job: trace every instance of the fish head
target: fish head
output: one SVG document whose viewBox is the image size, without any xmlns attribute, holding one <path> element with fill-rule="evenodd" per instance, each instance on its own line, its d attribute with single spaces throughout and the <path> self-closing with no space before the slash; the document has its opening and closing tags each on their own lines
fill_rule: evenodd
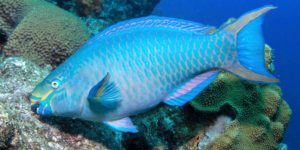
<svg viewBox="0 0 300 150">
<path fill-rule="evenodd" d="M 72 83 L 73 78 L 66 78 L 60 75 L 56 75 L 54 71 L 53 74 L 51 74 L 45 79 L 35 87 L 35 88 L 31 94 L 30 101 L 31 99 L 31 107 L 34 112 L 39 115 L 44 116 L 51 116 L 72 117 L 76 117 L 80 112 L 81 108 L 79 98 L 76 89 Z"/>
</svg>

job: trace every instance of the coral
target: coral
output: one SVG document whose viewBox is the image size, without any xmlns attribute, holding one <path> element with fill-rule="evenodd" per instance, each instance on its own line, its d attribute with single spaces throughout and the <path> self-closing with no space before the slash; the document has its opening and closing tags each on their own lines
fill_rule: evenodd
<svg viewBox="0 0 300 150">
<path fill-rule="evenodd" d="M 217 137 L 212 141 L 199 149 L 199 144 L 200 146 L 204 138 L 199 138 L 198 142 L 198 150 L 208 149 L 209 150 L 225 150 L 232 149 L 232 147 L 239 137 L 240 129 L 238 126 L 238 122 L 235 120 L 236 121 L 232 121 L 231 124 L 226 127 L 225 126 L 225 131 L 224 131 Z"/>
<path fill-rule="evenodd" d="M 263 123 L 268 121 L 267 117 L 272 118 L 277 111 L 280 103 L 281 103 L 281 91 L 279 87 L 275 85 L 264 85 L 252 84 L 247 81 L 241 80 L 233 74 L 226 72 L 224 72 L 215 80 L 213 84 L 208 87 L 205 91 L 198 96 L 197 100 L 191 102 L 191 106 L 192 105 L 199 110 L 204 111 L 210 111 L 215 112 L 220 110 L 224 106 L 229 106 L 236 112 L 237 116 L 236 116 L 239 121 L 249 122 Z M 258 111 L 264 116 L 258 115 L 257 109 Z"/>
<path fill-rule="evenodd" d="M 14 148 L 15 149 L 62 149 L 67 147 L 71 149 L 78 149 L 79 147 L 83 149 L 107 149 L 101 144 L 94 141 L 88 140 L 81 135 L 82 134 L 94 132 L 94 130 L 88 130 L 91 128 L 96 128 L 96 126 L 104 126 L 97 124 L 89 124 L 84 122 L 62 119 L 54 124 L 55 119 L 47 118 L 48 124 L 32 113 L 30 106 L 30 101 L 27 99 L 29 94 L 36 84 L 44 78 L 48 73 L 50 69 L 44 69 L 29 61 L 23 58 L 10 57 L 5 59 L 0 65 L 0 132 L 0 149 Z M 98 134 L 97 138 L 107 139 L 114 136 L 104 130 L 100 132 L 95 132 Z M 72 133 L 67 133 L 60 131 L 60 127 L 66 126 L 63 124 L 66 123 L 68 129 L 74 129 Z M 76 133 L 79 127 L 83 133 Z M 107 137 L 101 137 L 105 132 Z M 94 133 L 90 135 L 95 136 Z"/>
<path fill-rule="evenodd" d="M 112 22 L 104 20 L 105 19 L 97 19 L 90 17 L 86 17 L 88 18 L 82 18 L 82 19 L 86 24 L 90 33 L 93 35 L 97 34 L 98 32 L 111 25 L 112 23 Z"/>
<path fill-rule="evenodd" d="M 67 10 L 78 14 L 81 16 L 87 16 L 99 19 L 103 19 L 112 23 L 113 23 L 131 18 L 139 17 L 149 15 L 157 4 L 159 3 L 159 0 L 129 0 L 125 1 L 115 0 L 48 0 L 51 2 Z"/>
<path fill-rule="evenodd" d="M 191 102 L 191 105 L 201 111 L 217 112 L 223 109 L 230 110 L 232 109 L 233 113 L 229 110 L 229 115 L 234 116 L 239 125 L 237 127 L 239 131 L 237 140 L 228 149 L 246 149 L 243 147 L 250 147 L 254 149 L 276 149 L 277 143 L 281 141 L 289 119 L 290 119 L 290 110 L 285 101 L 281 99 L 281 92 L 279 87 L 274 85 L 259 85 L 248 83 L 247 81 L 243 81 L 232 75 L 224 72 L 216 81 L 195 100 Z M 211 144 L 208 149 L 225 149 L 215 144 Z M 285 112 L 281 113 L 280 111 L 282 107 Z M 229 136 L 224 136 L 226 140 Z M 221 138 L 220 140 L 225 140 Z"/>
<path fill-rule="evenodd" d="M 281 123 L 283 124 L 285 129 L 289 126 L 288 125 L 292 112 L 289 106 L 286 101 L 283 100 L 281 103 L 281 104 L 278 109 L 278 111 L 275 117 L 275 119 L 276 121 Z"/>
<path fill-rule="evenodd" d="M 246 149 L 244 150 L 250 149 L 248 150 L 254 149 L 269 150 L 273 150 L 277 148 L 277 141 L 275 141 L 272 132 L 268 131 L 269 130 L 264 127 L 247 124 L 240 124 L 240 126 L 239 124 L 240 132 L 237 142 L 240 144 L 235 144 L 233 145 L 233 149 Z"/>
<path fill-rule="evenodd" d="M 24 15 L 23 19 L 19 22 L 14 30 L 9 37 L 3 49 L 7 56 L 22 56 L 28 58 L 34 62 L 40 65 L 50 64 L 54 67 L 62 62 L 70 55 L 82 45 L 90 36 L 87 29 L 81 21 L 71 14 L 53 5 L 48 3 L 41 0 L 23 0 L 22 7 L 24 7 L 20 10 L 31 10 L 29 11 L 23 11 L 17 12 L 21 15 Z"/>
<path fill-rule="evenodd" d="M 272 150 L 277 148 L 279 142 L 281 141 L 291 115 L 291 111 L 288 105 L 281 97 L 282 95 L 281 90 L 278 86 L 274 85 L 254 84 L 247 81 L 244 81 L 229 73 L 223 72 L 210 86 L 193 101 L 189 103 L 198 110 L 206 112 L 216 112 L 223 111 L 234 118 L 238 125 L 236 127 L 233 131 L 227 129 L 221 136 L 204 148 L 209 149 L 268 149 Z M 265 56 L 269 66 L 273 62 L 267 59 L 271 59 L 269 54 Z M 230 139 L 228 139 L 228 133 L 235 135 Z M 266 51 L 270 52 L 271 48 L 266 45 Z M 234 141 L 233 143 L 225 144 L 227 141 Z M 203 140 L 201 137 L 199 141 Z"/>
<path fill-rule="evenodd" d="M 69 0 L 63 1 L 59 0 L 53 1 L 57 5 L 75 13 L 80 16 L 83 16 L 82 20 L 85 22 L 86 26 L 77 18 L 71 14 L 48 3 L 42 0 L 19 0 L 15 1 L 3 0 L 0 3 L 1 10 L 5 10 L 0 13 L 0 47 L 6 52 L 7 56 L 22 56 L 30 59 L 39 65 L 50 64 L 55 67 L 62 62 L 77 49 L 91 36 L 90 33 L 95 34 L 104 28 L 119 21 L 135 17 L 144 16 L 150 14 L 155 5 L 158 3 L 158 0 L 152 1 L 147 0 L 139 1 L 132 0 L 128 1 L 95 0 Z"/>
<path fill-rule="evenodd" d="M 102 6 L 101 3 L 102 0 L 75 0 L 76 12 L 79 16 L 99 16 L 101 12 L 102 8 L 100 7 Z"/>
<path fill-rule="evenodd" d="M 5 123 L 1 120 L 5 120 L 2 118 L 5 118 L 7 120 L 8 115 L 6 114 L 3 115 L 5 116 L 0 116 L 0 127 L 1 125 L 0 131 L 1 135 L 0 133 L 0 149 L 6 149 L 10 148 L 7 146 L 10 144 L 14 134 L 14 128 L 9 124 L 11 123 L 5 122 Z M 3 109 L 1 105 L 0 108 L 1 109 Z"/>
<path fill-rule="evenodd" d="M 35 85 L 47 75 L 51 67 L 42 68 L 23 58 L 14 58 L 10 58 L 0 59 L 0 80 L 0 130 L 3 131 L 0 135 L 0 149 L 14 148 L 31 149 L 132 149 L 197 149 L 201 150 L 252 149 L 272 150 L 282 145 L 281 142 L 291 114 L 289 107 L 285 101 L 281 97 L 281 91 L 279 87 L 275 85 L 259 85 L 244 81 L 226 72 L 222 73 L 215 82 L 211 85 L 190 104 L 182 107 L 176 107 L 168 106 L 163 104 L 147 112 L 132 117 L 134 124 L 137 125 L 140 132 L 136 134 L 114 132 L 106 126 L 100 123 L 69 119 L 71 118 L 43 117 L 37 116 L 31 111 L 28 96 Z"/>
<path fill-rule="evenodd" d="M 292 112 L 288 105 L 282 98 L 281 89 L 275 85 L 255 84 L 242 80 L 227 72 L 223 72 L 210 86 L 193 101 L 182 107 L 173 107 L 162 104 L 147 112 L 132 117 L 133 122 L 137 125 L 140 132 L 136 134 L 122 133 L 113 131 L 101 123 L 85 121 L 70 118 L 48 117 L 41 117 L 34 114 L 30 107 L 29 95 L 35 85 L 47 75 L 52 67 L 44 64 L 50 64 L 54 67 L 62 61 L 86 40 L 89 36 L 86 29 L 76 17 L 46 2 L 39 0 L 19 0 L 15 1 L 1 0 L 0 8 L 7 8 L 0 16 L 0 47 L 5 44 L 4 49 L 7 55 L 21 55 L 25 57 L 8 57 L 4 58 L 0 55 L 0 149 L 197 149 L 201 150 L 252 149 L 272 150 L 282 146 L 281 142 Z M 68 10 L 72 10 L 81 5 L 85 7 L 81 12 L 89 16 L 83 20 L 96 26 L 92 33 L 111 23 L 132 17 L 140 16 L 148 13 L 158 1 L 151 1 L 146 0 L 138 1 L 113 1 L 103 0 L 100 15 L 105 19 L 97 19 L 93 8 L 88 2 L 95 2 L 91 0 L 77 0 L 76 4 L 74 0 L 56 0 L 56 4 Z M 270 71 L 275 71 L 272 62 L 272 48 L 266 45 L 265 51 L 267 66 Z"/>
<path fill-rule="evenodd" d="M 101 18 L 106 18 L 111 20 L 114 22 L 121 20 L 125 20 L 129 18 L 134 18 L 149 15 L 152 11 L 154 7 L 160 1 L 158 0 L 128 0 L 128 2 L 122 2 L 115 0 L 103 0 L 103 11 L 101 15 Z"/>
<path fill-rule="evenodd" d="M 100 123 L 77 120 L 66 118 L 46 117 L 42 118 L 36 115 L 31 111 L 28 96 L 30 92 L 38 82 L 46 76 L 51 67 L 44 69 L 23 58 L 5 58 L 0 65 L 0 129 L 4 131 L 0 135 L 0 148 L 49 149 L 86 149 L 90 148 L 95 149 L 184 149 L 223 149 L 276 149 L 283 136 L 283 134 L 287 126 L 291 112 L 287 104 L 281 98 L 281 89 L 274 85 L 257 85 L 241 80 L 234 76 L 227 73 L 224 73 L 206 90 L 194 101 L 190 103 L 194 106 L 186 105 L 183 107 L 172 107 L 163 104 L 152 110 L 142 114 L 132 117 L 133 121 L 138 127 L 140 132 L 137 134 L 124 134 L 112 131 L 107 127 Z M 245 92 L 241 93 L 233 94 L 234 91 Z"/>
<path fill-rule="evenodd" d="M 24 1 L 22 0 L 13 0 L 15 1 L 9 0 L 1 0 L 0 3 L 1 12 L 0 13 L 0 28 L 4 33 L 8 34 L 8 35 L 12 33 L 12 32 L 15 27 L 19 22 L 22 17 L 23 16 L 18 13 L 21 11 L 27 11 L 21 7 L 24 5 Z"/>
<path fill-rule="evenodd" d="M 205 147 L 209 147 L 209 149 L 217 149 L 214 147 L 218 147 L 218 149 L 225 149 L 228 147 L 227 144 L 231 144 L 233 142 L 232 139 L 235 139 L 236 135 L 237 134 L 230 134 L 225 136 L 229 137 L 231 138 L 222 138 L 221 140 L 223 141 L 218 141 L 220 138 L 221 134 L 223 137 L 226 133 L 224 135 L 225 129 L 229 126 L 231 126 L 231 118 L 230 118 L 226 116 L 221 116 L 219 117 L 218 117 L 214 124 L 209 127 L 206 130 L 204 136 L 200 137 L 198 141 L 201 141 L 197 144 L 198 146 L 198 148 L 196 149 L 201 150 L 205 148 Z M 233 131 L 229 132 L 232 133 L 236 133 Z M 217 141 L 219 142 L 214 142 Z"/>
<path fill-rule="evenodd" d="M 13 0 L 15 1 L 7 0 L 1 0 L 0 3 L 0 9 L 1 7 L 0 16 L 0 48 L 3 48 L 4 45 L 7 40 L 8 36 L 13 32 L 13 30 L 21 17 L 21 16 L 18 15 L 18 12 L 21 10 L 22 0 Z"/>
<path fill-rule="evenodd" d="M 272 62 L 273 62 L 272 48 L 268 45 L 266 43 L 265 48 L 265 62 L 269 71 L 272 72 L 276 71 L 275 70 L 275 68 Z"/>
<path fill-rule="evenodd" d="M 205 145 L 200 148 L 199 149 L 199 145 L 202 145 L 204 139 L 203 136 L 199 138 L 198 139 L 199 143 L 198 144 L 198 150 L 230 150 L 235 149 L 250 150 L 254 149 L 267 150 L 272 150 L 277 149 L 278 144 L 277 144 L 282 138 L 283 128 L 282 124 L 277 122 L 273 123 L 271 123 L 271 129 L 269 129 L 251 124 L 247 124 L 241 123 L 237 120 L 235 120 L 228 126 L 227 126 L 225 131 L 221 133 L 218 137 L 206 145 Z M 206 133 L 203 135 L 207 135 L 207 131 Z"/>
<path fill-rule="evenodd" d="M 68 11 L 81 17 L 81 18 L 86 24 L 92 34 L 96 34 L 104 28 L 108 26 L 123 20 L 150 15 L 155 6 L 159 3 L 160 0 L 128 0 L 124 1 L 116 0 L 46 0 Z"/>
<path fill-rule="evenodd" d="M 271 130 L 272 130 L 275 141 L 279 141 L 282 140 L 283 136 L 282 132 L 283 134 L 285 129 L 285 128 L 283 124 L 279 122 L 272 122 L 271 125 Z"/>
<path fill-rule="evenodd" d="M 206 115 L 200 112 L 196 112 L 188 105 L 182 108 L 171 107 L 164 105 L 146 113 L 133 117 L 133 120 L 140 130 L 139 134 L 123 134 L 112 130 L 100 123 L 77 120 L 66 118 L 42 118 L 34 114 L 30 108 L 30 102 L 28 99 L 29 94 L 36 84 L 46 76 L 50 69 L 44 69 L 23 58 L 14 58 L 8 57 L 0 65 L 0 129 L 8 129 L 6 124 L 9 124 L 10 130 L 8 134 L 0 134 L 0 142 L 5 141 L 1 148 L 41 149 L 93 149 L 123 149 L 142 148 L 147 149 L 160 146 L 167 147 L 177 147 L 194 136 L 198 130 L 213 121 L 217 114 Z M 199 124 L 196 122 L 204 122 Z M 14 133 L 12 136 L 10 133 Z"/>
</svg>

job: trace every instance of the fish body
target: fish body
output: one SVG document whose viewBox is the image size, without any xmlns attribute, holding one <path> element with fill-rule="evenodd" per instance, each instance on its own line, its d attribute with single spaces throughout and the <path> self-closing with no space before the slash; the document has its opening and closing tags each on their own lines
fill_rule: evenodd
<svg viewBox="0 0 300 150">
<path fill-rule="evenodd" d="M 263 48 L 264 44 L 260 32 L 261 16 L 275 7 L 267 6 L 248 13 L 236 21 L 217 32 L 210 34 L 211 27 L 188 21 L 178 19 L 152 16 L 126 21 L 115 25 L 103 31 L 90 40 L 73 55 L 51 73 L 33 91 L 31 99 L 34 104 L 38 104 L 37 113 L 41 115 L 49 115 L 78 118 L 86 120 L 103 122 L 117 130 L 125 132 L 138 132 L 136 128 L 128 117 L 148 110 L 163 102 L 170 105 L 181 106 L 194 98 L 218 76 L 220 69 L 224 69 L 248 80 L 271 83 L 278 81 L 265 69 Z"/>
<path fill-rule="evenodd" d="M 157 105 L 167 97 L 170 92 L 182 83 L 207 70 L 216 68 L 219 65 L 226 59 L 216 47 L 219 45 L 214 45 L 213 40 L 220 37 L 208 36 L 197 36 L 190 32 L 183 32 L 179 30 L 172 30 L 151 28 L 147 29 L 144 28 L 140 31 L 134 31 L 130 33 L 118 33 L 117 37 L 113 35 L 97 41 L 100 44 L 93 49 L 88 46 L 77 56 L 87 58 L 84 66 L 91 69 L 86 77 L 90 82 L 88 89 L 90 89 L 109 73 L 110 75 L 110 80 L 116 84 L 116 87 L 123 87 L 119 89 L 122 99 L 118 108 L 112 111 L 101 114 L 97 113 L 91 116 L 89 111 L 87 114 L 83 113 L 81 117 L 85 118 L 92 117 L 96 120 L 101 120 L 118 119 L 145 111 Z M 87 95 L 82 97 L 82 101 L 86 100 Z M 226 46 L 220 43 L 220 47 Z M 89 54 L 88 56 L 83 55 L 84 53 Z M 98 69 L 94 68 L 99 65 Z"/>
</svg>

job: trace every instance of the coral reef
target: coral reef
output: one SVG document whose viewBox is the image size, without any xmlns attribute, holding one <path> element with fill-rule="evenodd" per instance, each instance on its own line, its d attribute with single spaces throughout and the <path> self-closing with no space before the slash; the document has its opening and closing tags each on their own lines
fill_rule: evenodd
<svg viewBox="0 0 300 150">
<path fill-rule="evenodd" d="M 200 149 L 245 149 L 249 148 L 264 149 L 276 149 L 278 144 L 282 139 L 283 133 L 286 129 L 291 112 L 287 104 L 280 97 L 280 89 L 274 85 L 257 85 L 242 81 L 231 75 L 225 73 L 218 78 L 211 86 L 192 103 L 193 106 L 200 110 L 199 112 L 189 105 L 182 107 L 172 107 L 163 104 L 156 108 L 148 112 L 133 117 L 133 121 L 139 128 L 139 134 L 124 134 L 112 131 L 112 130 L 100 123 L 69 119 L 67 118 L 46 117 L 42 118 L 36 115 L 31 111 L 28 96 L 35 85 L 47 75 L 51 67 L 42 68 L 23 58 L 18 58 L 12 57 L 4 59 L 0 66 L 0 109 L 0 148 L 45 149 L 114 149 Z M 234 95 L 238 98 L 229 96 L 230 92 L 224 96 L 218 94 L 214 88 L 221 89 L 225 87 L 219 83 L 226 82 L 231 90 L 235 88 L 230 82 L 239 82 L 247 89 L 246 93 Z M 222 78 L 231 78 L 230 81 L 224 80 Z M 219 103 L 226 100 L 229 103 Z M 212 99 L 217 101 L 209 101 Z"/>
<path fill-rule="evenodd" d="M 76 0 L 75 3 L 76 9 L 76 13 L 80 16 L 99 16 L 102 10 L 102 8 L 101 1 L 103 0 Z"/>
<path fill-rule="evenodd" d="M 92 34 L 96 34 L 97 33 L 104 28 L 117 22 L 128 19 L 150 15 L 155 6 L 159 3 L 159 0 L 128 0 L 124 1 L 116 0 L 46 0 L 52 3 L 81 17 L 81 18 L 86 24 Z"/>
<path fill-rule="evenodd" d="M 37 149 L 41 148 L 46 149 L 62 149 L 67 147 L 73 149 L 84 148 L 89 149 L 93 148 L 100 149 L 104 148 L 101 144 L 94 141 L 86 140 L 83 136 L 75 131 L 82 126 L 82 133 L 85 128 L 87 133 L 92 132 L 87 129 L 94 127 L 92 123 L 91 124 L 70 120 L 60 120 L 63 122 L 57 122 L 57 124 L 45 123 L 37 116 L 32 113 L 28 96 L 34 86 L 48 74 L 49 69 L 43 69 L 31 62 L 23 58 L 11 57 L 5 59 L 0 65 L 0 132 L 0 149 L 5 149 L 9 148 L 18 149 Z M 65 133 L 59 130 L 59 127 L 64 126 L 65 123 L 75 133 Z M 55 119 L 47 118 L 45 122 L 54 122 Z M 106 134 L 106 136 L 113 137 L 115 136 L 113 135 Z M 107 137 L 101 137 L 101 133 L 98 137 L 105 139 Z M 104 129 L 102 133 L 107 133 Z"/>
<path fill-rule="evenodd" d="M 0 66 L 0 129 L 4 131 L 0 135 L 0 149 L 10 148 L 33 149 L 79 149 L 117 149 L 148 148 L 155 147 L 161 145 L 174 148 L 187 141 L 195 135 L 197 130 L 212 121 L 218 115 L 207 115 L 200 112 L 194 112 L 192 108 L 188 105 L 182 108 L 171 107 L 164 105 L 154 110 L 137 116 L 133 118 L 140 131 L 138 134 L 124 134 L 112 131 L 112 130 L 100 123 L 69 119 L 67 118 L 42 118 L 36 115 L 32 112 L 28 98 L 30 92 L 38 82 L 46 76 L 50 69 L 49 67 L 44 69 L 23 58 L 17 58 L 12 57 L 4 59 Z M 197 122 L 204 122 L 198 125 Z"/>
<path fill-rule="evenodd" d="M 78 15 L 82 16 L 81 20 L 68 12 L 58 8 L 51 4 L 42 0 L 18 0 L 14 1 L 8 0 L 2 0 L 0 3 L 1 10 L 5 10 L 0 13 L 0 48 L 4 50 L 7 56 L 22 56 L 28 58 L 39 65 L 51 64 L 54 68 L 55 67 L 62 62 L 77 49 L 87 40 L 91 37 L 91 34 L 95 34 L 104 28 L 112 24 L 125 19 L 143 16 L 150 14 L 155 5 L 158 3 L 158 0 L 152 1 L 147 0 L 139 1 L 132 0 L 128 1 L 93 0 L 70 0 L 60 1 L 62 0 L 50 1 L 57 5 Z"/>
<path fill-rule="evenodd" d="M 12 18 L 20 18 L 16 22 L 15 27 L 11 33 L 10 30 L 3 30 L 5 35 L 9 35 L 5 42 L 4 48 L 3 49 L 7 56 L 22 56 L 27 58 L 40 65 L 50 64 L 54 67 L 63 61 L 83 44 L 90 36 L 88 30 L 80 20 L 71 14 L 47 2 L 40 0 L 18 0 L 19 3 L 13 3 L 15 4 L 8 3 L 5 0 L 0 2 L 1 9 L 6 7 L 6 5 L 12 5 L 11 7 L 21 8 L 16 12 L 13 10 L 7 12 L 6 16 L 12 15 Z M 5 23 L 9 23 L 8 19 Z"/>
<path fill-rule="evenodd" d="M 19 14 L 20 11 L 26 11 L 26 10 L 22 8 L 23 2 L 23 0 L 13 0 L 15 1 L 7 0 L 1 0 L 0 3 L 1 12 L 0 13 L 0 22 L 1 32 L 6 33 L 4 34 L 10 35 L 15 27 L 19 22 L 22 17 L 22 14 Z"/>
<path fill-rule="evenodd" d="M 230 116 L 234 117 L 236 122 L 235 128 L 231 128 L 218 138 L 203 149 L 265 149 L 269 150 L 276 149 L 280 141 L 281 141 L 291 115 L 291 111 L 286 102 L 281 97 L 281 90 L 278 86 L 274 85 L 253 84 L 247 81 L 240 80 L 239 78 L 229 73 L 224 72 L 217 78 L 215 82 L 211 85 L 193 101 L 190 104 L 198 110 L 208 112 L 217 112 L 223 109 L 227 109 Z M 224 142 L 227 141 L 229 136 L 225 134 L 231 134 L 235 135 L 231 141 L 235 141 L 224 147 Z M 266 51 L 270 50 L 270 46 L 266 46 Z M 216 143 L 223 143 L 223 144 L 219 145 Z M 269 63 L 268 66 L 272 66 Z"/>
<path fill-rule="evenodd" d="M 109 20 L 113 23 L 131 18 L 145 16 L 150 14 L 154 8 L 159 2 L 159 0 L 128 0 L 124 1 L 116 0 L 47 0 L 69 11 L 76 13 L 81 16 L 88 16 L 100 19 Z"/>
<path fill-rule="evenodd" d="M 3 48 L 4 45 L 7 40 L 8 36 L 13 32 L 13 30 L 18 22 L 20 17 L 17 17 L 20 10 L 22 10 L 20 6 L 23 4 L 22 1 L 23 0 L 17 0 L 13 1 L 9 0 L 1 0 L 0 3 L 0 9 L 1 7 L 0 16 L 0 48 Z"/>
<path fill-rule="evenodd" d="M 54 117 L 41 117 L 34 114 L 31 109 L 28 97 L 35 85 L 45 77 L 51 69 L 60 63 L 82 44 L 92 34 L 117 21 L 149 14 L 159 0 L 131 0 L 125 1 L 111 0 L 47 0 L 69 11 L 80 15 L 89 28 L 89 33 L 80 20 L 73 15 L 53 5 L 41 0 L 0 0 L 0 8 L 4 11 L 0 11 L 0 49 L 4 50 L 7 56 L 5 58 L 0 51 L 0 149 L 197 149 L 201 150 L 252 149 L 272 150 L 285 146 L 281 142 L 292 112 L 288 105 L 282 98 L 281 90 L 277 85 L 263 84 L 256 84 L 242 80 L 225 71 L 202 93 L 193 101 L 182 107 L 173 107 L 163 104 L 150 111 L 132 117 L 133 122 L 137 125 L 140 132 L 136 134 L 122 133 L 113 131 L 101 123 L 85 121 L 75 119 Z M 270 71 L 274 73 L 274 67 L 272 63 L 272 48 L 266 45 L 265 52 L 267 66 Z M 12 55 L 19 55 L 24 57 L 9 57 Z M 234 19 L 230 19 L 226 24 L 230 23 Z"/>
<path fill-rule="evenodd" d="M 128 0 L 128 2 L 125 2 L 125 1 L 121 3 L 119 1 L 115 0 L 103 0 L 103 12 L 101 15 L 102 18 L 106 18 L 111 20 L 114 22 L 121 20 L 125 20 L 129 18 L 133 18 L 138 17 L 149 15 L 152 11 L 154 7 L 160 1 L 158 0 Z"/>
<path fill-rule="evenodd" d="M 31 91 L 37 83 L 45 77 L 51 68 L 51 66 L 42 68 L 26 59 L 16 57 L 0 58 L 0 149 L 8 149 L 12 148 L 19 149 L 90 149 L 197 149 L 201 150 L 252 149 L 272 150 L 280 147 L 284 132 L 288 125 L 291 113 L 288 105 L 281 97 L 281 91 L 279 87 L 275 85 L 263 85 L 253 84 L 247 81 L 241 80 L 233 75 L 225 72 L 220 75 L 212 85 L 211 85 L 193 101 L 188 105 L 181 107 L 173 107 L 162 104 L 153 110 L 132 117 L 133 121 L 138 127 L 140 132 L 136 134 L 131 134 L 121 133 L 113 131 L 106 126 L 100 123 L 54 117 L 41 117 L 36 115 L 32 112 L 28 98 Z"/>
</svg>

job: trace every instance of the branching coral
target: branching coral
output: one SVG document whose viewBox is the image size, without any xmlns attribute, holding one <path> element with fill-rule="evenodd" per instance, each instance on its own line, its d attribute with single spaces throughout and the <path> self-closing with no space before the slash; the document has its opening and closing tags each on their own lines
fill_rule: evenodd
<svg viewBox="0 0 300 150">
<path fill-rule="evenodd" d="M 17 7 L 24 7 L 20 10 L 29 10 L 27 11 L 21 11 L 17 13 L 21 15 L 25 14 L 22 20 L 18 23 L 16 27 L 12 33 L 9 37 L 4 47 L 5 53 L 9 56 L 15 55 L 19 55 L 30 59 L 39 65 L 50 64 L 54 67 L 59 64 L 63 61 L 85 42 L 90 36 L 86 28 L 81 21 L 71 14 L 53 5 L 48 3 L 41 0 L 23 0 L 22 5 Z"/>
</svg>

